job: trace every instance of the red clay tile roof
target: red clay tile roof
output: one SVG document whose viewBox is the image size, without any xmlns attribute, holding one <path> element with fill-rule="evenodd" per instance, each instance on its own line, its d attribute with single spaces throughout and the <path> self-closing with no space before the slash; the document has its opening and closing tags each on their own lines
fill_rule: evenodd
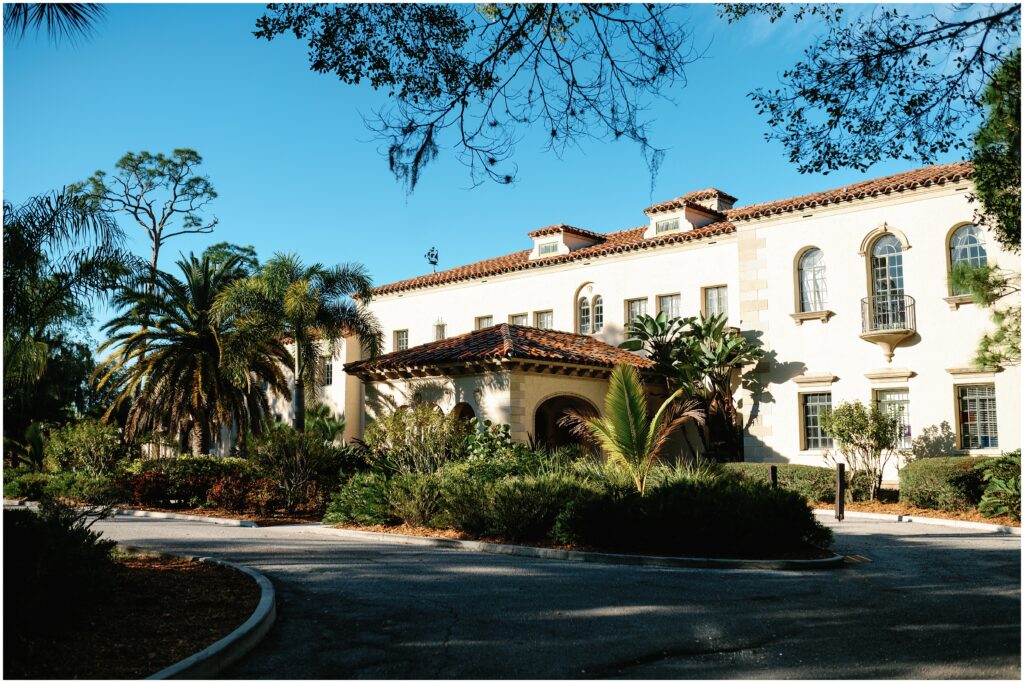
<svg viewBox="0 0 1024 683">
<path fill-rule="evenodd" d="M 643 235 L 648 225 L 605 234 L 603 242 L 580 248 L 569 253 L 530 261 L 530 250 L 521 251 L 434 273 L 380 286 L 373 290 L 374 296 L 446 284 L 534 268 L 541 268 L 579 260 L 691 241 L 734 232 L 734 225 L 725 221 L 720 221 L 693 230 L 675 233 L 644 239 Z"/>
<path fill-rule="evenodd" d="M 607 236 L 603 234 L 597 233 L 572 226 L 561 224 L 557 224 L 535 230 L 528 233 L 529 237 L 538 237 L 563 233 L 567 233 L 577 235 L 581 237 L 598 241 L 604 241 Z"/>
<path fill-rule="evenodd" d="M 384 355 L 372 360 L 362 360 L 345 364 L 344 368 L 347 373 L 354 374 L 487 360 L 529 360 L 608 368 L 620 363 L 628 363 L 640 369 L 651 369 L 654 362 L 588 336 L 547 329 L 500 324 L 494 326 Z"/>
<path fill-rule="evenodd" d="M 747 220 L 809 208 L 873 197 L 880 195 L 966 179 L 973 175 L 973 165 L 969 162 L 957 162 L 951 164 L 932 166 L 882 178 L 874 179 L 823 192 L 732 209 L 724 212 L 725 219 L 693 230 L 644 239 L 645 226 L 604 234 L 602 242 L 578 249 L 570 253 L 541 259 L 529 260 L 530 250 L 521 251 L 426 275 L 379 286 L 373 290 L 375 296 L 441 285 L 523 270 L 553 266 L 568 262 L 657 247 L 735 232 L 732 221 Z M 716 192 L 732 200 L 728 195 L 712 188 L 690 193 L 672 201 L 694 201 L 698 197 L 710 198 Z M 661 205 L 654 205 L 649 211 Z"/>
<path fill-rule="evenodd" d="M 671 200 L 655 204 L 645 209 L 644 214 L 650 214 L 681 209 L 688 206 L 694 208 L 713 212 L 720 215 L 722 214 L 700 203 L 712 199 L 722 198 L 728 203 L 735 202 L 736 198 L 716 188 L 709 188 L 703 190 L 693 191 Z"/>
<path fill-rule="evenodd" d="M 962 180 L 973 176 L 973 165 L 967 161 L 927 167 L 885 177 L 868 180 L 827 191 L 781 200 L 752 205 L 727 211 L 728 220 L 746 220 L 810 208 L 874 197 L 881 195 Z"/>
</svg>

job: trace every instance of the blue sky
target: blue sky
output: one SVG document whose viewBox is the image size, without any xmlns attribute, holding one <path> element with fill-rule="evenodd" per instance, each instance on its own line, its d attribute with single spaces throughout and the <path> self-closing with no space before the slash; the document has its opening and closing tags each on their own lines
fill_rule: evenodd
<svg viewBox="0 0 1024 683">
<path fill-rule="evenodd" d="M 908 169 L 908 163 L 880 163 L 866 174 L 843 172 L 822 176 L 798 174 L 779 145 L 764 142 L 766 126 L 745 94 L 757 86 L 772 86 L 806 46 L 813 25 L 756 21 L 727 26 L 709 5 L 682 6 L 705 57 L 687 69 L 688 84 L 651 109 L 651 142 L 669 149 L 654 189 L 638 148 L 630 143 L 585 142 L 559 159 L 541 149 L 542 140 L 527 138 L 517 148 L 518 182 L 512 187 L 487 184 L 472 189 L 467 169 L 443 150 L 411 197 L 391 176 L 379 146 L 360 119 L 387 101 L 384 95 L 309 71 L 305 45 L 287 35 L 271 43 L 253 38 L 254 23 L 263 5 L 111 5 L 95 36 L 76 45 L 53 46 L 43 38 L 4 43 L 3 197 L 12 202 L 85 178 L 98 169 L 110 170 L 125 151 L 169 152 L 175 147 L 192 147 L 204 156 L 204 169 L 220 194 L 211 210 L 221 220 L 214 235 L 177 238 L 164 247 L 160 261 L 166 270 L 179 252 L 198 251 L 218 240 L 254 245 L 263 259 L 278 251 L 295 251 L 308 261 L 365 263 L 378 284 L 430 272 L 422 254 L 435 245 L 445 268 L 531 246 L 526 232 L 558 221 L 601 232 L 644 224 L 645 205 L 712 185 L 738 197 L 740 205 L 801 194 Z M 140 254 L 149 253 L 140 230 L 124 223 Z M 941 161 L 961 159 L 959 152 Z"/>
</svg>

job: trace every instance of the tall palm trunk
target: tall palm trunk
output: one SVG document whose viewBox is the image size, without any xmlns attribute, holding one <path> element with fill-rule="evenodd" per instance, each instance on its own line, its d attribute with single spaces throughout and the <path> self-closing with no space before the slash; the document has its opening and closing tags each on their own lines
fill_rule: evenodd
<svg viewBox="0 0 1024 683">
<path fill-rule="evenodd" d="M 293 404 L 294 408 L 294 418 L 293 425 L 296 430 L 302 432 L 305 430 L 305 389 L 303 376 L 303 372 L 305 363 L 301 357 L 301 347 L 298 342 L 298 338 L 296 335 L 295 370 L 295 374 L 294 383 L 295 387 Z"/>
</svg>

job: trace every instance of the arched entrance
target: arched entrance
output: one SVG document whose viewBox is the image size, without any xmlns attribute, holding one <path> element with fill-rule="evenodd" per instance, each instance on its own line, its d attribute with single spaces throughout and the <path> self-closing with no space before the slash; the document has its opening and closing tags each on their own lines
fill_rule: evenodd
<svg viewBox="0 0 1024 683">
<path fill-rule="evenodd" d="M 460 419 L 465 420 L 469 420 L 475 418 L 476 416 L 474 409 L 467 403 L 463 402 L 455 405 L 451 410 L 451 414 Z"/>
<path fill-rule="evenodd" d="M 534 436 L 538 443 L 548 448 L 556 448 L 581 443 L 581 438 L 571 433 L 570 428 L 558 424 L 568 411 L 573 411 L 587 415 L 595 415 L 599 413 L 591 403 L 579 397 L 568 395 L 558 395 L 545 400 L 536 408 L 534 423 Z"/>
</svg>

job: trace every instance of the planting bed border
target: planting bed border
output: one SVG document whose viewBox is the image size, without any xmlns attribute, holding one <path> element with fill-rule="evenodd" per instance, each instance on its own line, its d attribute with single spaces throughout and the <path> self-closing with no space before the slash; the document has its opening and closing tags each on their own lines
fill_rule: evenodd
<svg viewBox="0 0 1024 683">
<path fill-rule="evenodd" d="M 834 553 L 831 557 L 805 560 L 735 559 L 720 558 L 656 556 L 616 553 L 565 550 L 467 540 L 426 537 L 332 528 L 314 524 L 298 526 L 300 532 L 322 534 L 360 541 L 381 541 L 404 545 L 413 545 L 472 551 L 534 558 L 621 565 L 685 568 L 730 569 L 810 570 L 840 567 L 844 564 L 845 557 Z"/>
<path fill-rule="evenodd" d="M 1021 535 L 1021 528 L 1012 526 L 950 519 L 917 515 L 876 513 L 853 511 L 844 511 L 844 517 L 852 519 L 866 519 L 899 523 L 910 523 L 958 528 L 997 534 Z M 812 511 L 815 515 L 834 518 L 834 509 L 819 508 Z"/>
</svg>

